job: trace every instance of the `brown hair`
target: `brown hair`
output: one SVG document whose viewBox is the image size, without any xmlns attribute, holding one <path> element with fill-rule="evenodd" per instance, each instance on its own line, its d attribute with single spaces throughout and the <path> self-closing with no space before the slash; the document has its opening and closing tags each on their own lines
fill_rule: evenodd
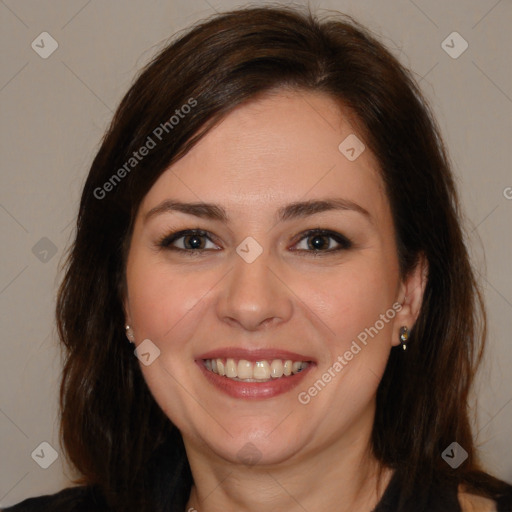
<svg viewBox="0 0 512 512">
<path fill-rule="evenodd" d="M 423 304 L 406 352 L 393 349 L 378 391 L 372 447 L 377 458 L 386 466 L 405 469 L 399 510 L 405 510 L 417 487 L 426 489 L 435 478 L 462 483 L 483 495 L 499 487 L 499 482 L 481 471 L 476 458 L 468 414 L 468 395 L 485 341 L 485 312 L 463 240 L 458 200 L 446 152 L 430 109 L 410 73 L 368 31 L 346 15 L 321 21 L 309 12 L 303 14 L 295 9 L 263 7 L 225 12 L 196 26 L 166 47 L 145 67 L 120 104 L 91 167 L 81 198 L 74 243 L 70 249 L 56 307 L 59 334 L 66 352 L 60 395 L 62 443 L 70 461 L 83 476 L 74 482 L 99 485 L 113 506 L 129 510 L 144 506 L 145 471 L 151 452 L 177 432 L 150 394 L 124 332 L 125 260 L 134 220 L 141 201 L 158 177 L 236 106 L 278 88 L 326 93 L 356 117 L 366 145 L 378 160 L 392 210 L 397 236 L 397 249 L 403 278 L 416 266 L 419 254 L 425 254 L 429 269 Z M 154 148 L 101 197 L 98 192 L 153 133 L 193 98 L 196 106 L 165 131 Z M 455 440 L 468 452 L 468 460 L 455 471 L 442 460 L 441 452 Z"/>
</svg>

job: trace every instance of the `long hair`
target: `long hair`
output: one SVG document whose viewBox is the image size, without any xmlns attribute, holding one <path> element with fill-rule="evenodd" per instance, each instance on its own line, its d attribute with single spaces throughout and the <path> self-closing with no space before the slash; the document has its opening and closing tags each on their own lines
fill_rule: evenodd
<svg viewBox="0 0 512 512">
<path fill-rule="evenodd" d="M 460 208 L 447 154 L 431 111 L 410 73 L 370 32 L 346 15 L 320 21 L 314 14 L 293 9 L 261 7 L 222 13 L 197 25 L 170 43 L 143 69 L 119 105 L 91 167 L 81 197 L 74 241 L 70 248 L 56 306 L 57 325 L 65 356 L 60 394 L 61 442 L 68 459 L 81 475 L 74 483 L 98 485 L 112 506 L 128 511 L 144 504 L 146 466 L 152 453 L 167 439 L 180 440 L 179 433 L 152 398 L 124 332 L 125 262 L 134 221 L 140 202 L 160 175 L 234 108 L 278 88 L 325 93 L 353 114 L 366 145 L 376 156 L 392 210 L 401 275 L 405 278 L 424 254 L 429 268 L 423 303 L 406 352 L 393 349 L 377 394 L 377 404 L 371 449 L 383 465 L 404 470 L 401 494 L 403 508 L 418 488 L 425 488 L 438 477 L 464 485 L 485 496 L 499 481 L 487 476 L 478 464 L 468 411 L 468 396 L 483 350 L 485 338 L 485 311 L 463 239 Z M 466 462 L 454 471 L 440 455 L 455 440 L 469 453 Z M 148 136 L 155 145 L 144 158 L 134 159 L 134 152 L 149 144 Z"/>
</svg>

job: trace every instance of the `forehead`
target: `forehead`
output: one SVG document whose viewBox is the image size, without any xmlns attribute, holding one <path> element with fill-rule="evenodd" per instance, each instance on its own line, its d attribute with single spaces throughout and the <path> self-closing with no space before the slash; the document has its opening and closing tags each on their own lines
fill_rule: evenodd
<svg viewBox="0 0 512 512">
<path fill-rule="evenodd" d="M 385 200 L 384 189 L 377 161 L 368 149 L 358 145 L 364 139 L 352 123 L 349 113 L 330 97 L 320 93 L 279 91 L 237 107 L 205 136 L 180 160 L 163 173 L 146 196 L 141 209 L 143 213 L 170 196 L 196 202 L 222 202 L 228 208 L 247 213 L 251 207 L 267 207 L 273 204 L 277 207 L 292 201 L 338 196 L 360 203 L 363 208 L 379 208 Z"/>
</svg>

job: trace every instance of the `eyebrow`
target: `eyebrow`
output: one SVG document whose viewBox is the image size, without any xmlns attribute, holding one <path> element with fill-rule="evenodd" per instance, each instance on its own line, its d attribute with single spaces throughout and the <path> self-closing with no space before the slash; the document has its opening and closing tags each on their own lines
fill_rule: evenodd
<svg viewBox="0 0 512 512">
<path fill-rule="evenodd" d="M 323 212 L 335 210 L 350 211 L 354 211 L 360 213 L 371 222 L 373 221 L 372 217 L 366 209 L 354 202 L 343 198 L 328 198 L 320 200 L 312 200 L 300 202 L 294 202 L 280 208 L 277 212 L 277 219 L 281 222 L 288 221 L 293 219 L 302 218 Z M 176 200 L 167 199 L 146 213 L 143 222 L 145 223 L 151 218 L 164 213 L 179 212 L 205 219 L 229 223 L 229 217 L 225 209 L 221 206 L 217 204 L 200 202 L 196 203 L 187 203 Z"/>
</svg>

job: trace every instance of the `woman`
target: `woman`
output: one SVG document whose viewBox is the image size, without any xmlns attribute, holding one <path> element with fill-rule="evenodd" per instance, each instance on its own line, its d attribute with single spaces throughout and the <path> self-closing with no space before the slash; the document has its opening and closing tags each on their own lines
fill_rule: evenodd
<svg viewBox="0 0 512 512">
<path fill-rule="evenodd" d="M 7 511 L 39 510 L 192 511 L 265 510 L 410 511 L 512 510 L 512 486 L 485 473 L 478 463 L 468 415 L 468 396 L 483 349 L 486 316 L 461 233 L 458 200 L 444 147 L 429 109 L 409 73 L 364 28 L 348 18 L 319 22 L 314 16 L 289 9 L 255 8 L 224 13 L 196 27 L 163 50 L 144 70 L 121 103 L 90 170 L 81 199 L 77 230 L 56 306 L 59 331 L 67 356 L 61 387 L 61 437 L 70 461 L 80 473 L 76 488 L 22 502 Z"/>
</svg>

